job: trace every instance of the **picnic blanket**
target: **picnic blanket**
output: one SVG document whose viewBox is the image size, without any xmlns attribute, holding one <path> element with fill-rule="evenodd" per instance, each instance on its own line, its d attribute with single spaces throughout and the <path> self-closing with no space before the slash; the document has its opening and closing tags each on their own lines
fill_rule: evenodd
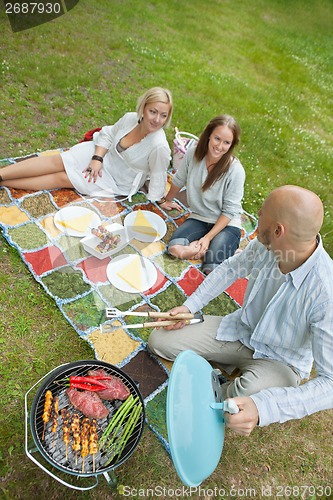
<svg viewBox="0 0 333 500">
<path fill-rule="evenodd" d="M 89 199 L 70 189 L 61 189 L 34 192 L 1 187 L 0 192 L 0 224 L 3 236 L 11 246 L 15 247 L 35 279 L 54 300 L 57 306 L 79 336 L 93 347 L 96 358 L 120 367 L 138 383 L 146 405 L 147 423 L 168 450 L 165 410 L 166 404 L 166 390 L 171 364 L 152 355 L 147 349 L 147 342 L 151 328 L 126 329 L 126 324 L 139 322 L 140 318 L 129 316 L 115 320 L 120 328 L 104 334 L 99 326 L 111 321 L 106 318 L 105 309 L 114 306 L 123 311 L 130 309 L 142 311 L 157 310 L 164 311 L 181 304 L 206 277 L 200 270 L 201 261 L 184 261 L 171 257 L 165 249 L 173 230 L 191 214 L 186 204 L 186 192 L 180 193 L 179 200 L 183 209 L 181 213 L 175 211 L 166 212 L 158 204 L 148 201 L 143 191 L 138 192 L 130 201 Z M 140 209 L 152 211 L 164 219 L 168 231 L 160 241 L 147 244 L 133 239 L 120 253 L 125 254 L 140 254 L 150 260 L 157 269 L 157 280 L 149 290 L 143 293 L 129 293 L 119 290 L 109 282 L 106 271 L 110 258 L 100 260 L 86 252 L 77 237 L 69 236 L 58 230 L 54 223 L 54 215 L 64 206 L 80 206 L 89 208 L 97 213 L 103 222 L 107 221 L 121 223 L 129 212 Z M 240 279 L 226 291 L 207 305 L 202 312 L 206 314 L 224 315 L 235 310 L 242 302 L 247 282 Z M 244 212 L 242 219 L 242 236 L 241 247 L 256 235 L 257 220 Z M 20 161 L 25 158 L 9 158 L 0 161 L 0 167 Z M 60 149 L 37 154 L 44 155 L 59 153 Z M 168 183 L 174 172 L 170 169 Z"/>
</svg>

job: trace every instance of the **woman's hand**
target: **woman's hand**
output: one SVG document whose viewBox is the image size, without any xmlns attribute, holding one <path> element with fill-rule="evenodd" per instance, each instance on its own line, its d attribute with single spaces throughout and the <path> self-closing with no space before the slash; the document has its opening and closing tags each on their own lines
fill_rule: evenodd
<svg viewBox="0 0 333 500">
<path fill-rule="evenodd" d="M 164 200 L 163 202 L 160 202 L 160 206 L 164 209 L 167 210 L 171 210 L 176 209 L 179 211 L 183 210 L 181 206 L 172 200 L 177 196 L 181 188 L 176 186 L 172 183 L 171 182 L 171 186 L 169 190 L 162 199 L 161 201 Z"/>
<path fill-rule="evenodd" d="M 182 209 L 182 207 L 177 203 L 173 201 L 171 201 L 165 200 L 160 206 L 164 209 L 169 211 L 175 209 L 179 211 L 183 210 Z"/>
<path fill-rule="evenodd" d="M 168 311 L 171 317 L 181 313 L 190 313 L 189 309 L 185 306 L 178 306 Z M 186 320 L 180 320 L 176 322 L 174 323 L 176 324 L 163 327 L 163 324 L 161 327 L 165 328 L 167 330 L 173 330 L 182 328 L 187 325 Z M 165 318 L 159 318 L 158 321 L 164 321 L 167 319 Z"/>
<path fill-rule="evenodd" d="M 203 258 L 207 251 L 209 247 L 211 239 L 206 235 L 197 241 L 198 251 L 196 255 L 195 254 L 194 259 L 199 259 Z"/>
<path fill-rule="evenodd" d="M 227 424 L 227 426 L 237 433 L 244 436 L 249 436 L 253 429 L 258 425 L 259 419 L 259 415 L 257 407 L 253 400 L 249 397 L 236 397 L 232 398 L 239 408 L 239 413 L 235 414 L 230 414 L 225 411 L 225 417 Z"/>
<path fill-rule="evenodd" d="M 84 170 L 83 171 L 84 177 L 89 180 L 87 181 L 89 182 L 93 181 L 94 183 L 96 182 L 98 177 L 102 177 L 102 166 L 103 166 L 101 162 L 97 160 L 91 160 L 88 167 Z"/>
</svg>

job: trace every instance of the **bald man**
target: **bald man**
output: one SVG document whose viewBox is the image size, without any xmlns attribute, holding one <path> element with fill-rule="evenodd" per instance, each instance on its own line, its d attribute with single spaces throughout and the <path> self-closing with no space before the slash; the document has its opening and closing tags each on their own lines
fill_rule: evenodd
<svg viewBox="0 0 333 500">
<path fill-rule="evenodd" d="M 220 264 L 182 305 L 171 310 L 172 315 L 182 312 L 197 312 L 226 289 L 238 278 L 249 277 L 243 307 L 224 317 L 206 316 L 204 323 L 187 326 L 179 320 L 174 326 L 154 330 L 149 339 L 149 346 L 153 353 L 173 361 L 182 350 L 191 349 L 208 360 L 220 366 L 229 374 L 236 366 L 241 374 L 233 380 L 222 384 L 222 390 L 225 398 L 233 398 L 241 411 L 237 414 L 227 416 L 228 426 L 243 435 L 249 435 L 256 425 L 264 426 L 272 423 L 301 418 L 312 413 L 333 407 L 333 261 L 323 248 L 319 232 L 322 226 L 324 211 L 321 200 L 315 193 L 297 186 L 283 186 L 272 191 L 259 210 L 258 235 L 243 251 Z M 308 380 L 314 362 L 316 377 Z"/>
</svg>

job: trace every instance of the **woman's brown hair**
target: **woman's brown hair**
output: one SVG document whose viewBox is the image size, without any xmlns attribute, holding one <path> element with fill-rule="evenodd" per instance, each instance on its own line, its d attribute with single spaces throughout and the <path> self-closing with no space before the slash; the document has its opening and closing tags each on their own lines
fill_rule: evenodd
<svg viewBox="0 0 333 500">
<path fill-rule="evenodd" d="M 208 149 L 208 145 L 210 137 L 216 127 L 223 126 L 227 126 L 232 131 L 233 135 L 232 143 L 229 149 L 214 166 L 212 170 L 208 174 L 206 179 L 202 187 L 202 191 L 206 191 L 208 189 L 226 173 L 230 167 L 233 159 L 233 150 L 239 142 L 241 130 L 237 122 L 232 116 L 226 115 L 220 115 L 210 120 L 210 121 L 200 136 L 194 155 L 197 161 L 201 161 L 206 156 Z"/>
</svg>

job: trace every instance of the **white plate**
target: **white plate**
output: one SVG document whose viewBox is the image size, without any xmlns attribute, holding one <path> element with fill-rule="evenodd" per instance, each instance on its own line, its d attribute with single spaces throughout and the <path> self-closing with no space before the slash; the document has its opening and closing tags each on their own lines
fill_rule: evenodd
<svg viewBox="0 0 333 500">
<path fill-rule="evenodd" d="M 101 219 L 94 211 L 84 207 L 76 206 L 68 206 L 58 211 L 54 217 L 54 223 L 58 230 L 68 235 L 78 237 L 83 237 L 89 235 L 92 227 L 96 227 L 101 224 Z M 83 216 L 88 214 L 92 214 L 92 218 L 90 223 L 84 232 L 77 231 L 73 228 L 68 228 L 64 227 L 61 223 L 77 217 Z"/>
<path fill-rule="evenodd" d="M 157 279 L 157 269 L 149 260 L 137 254 L 125 254 L 116 257 L 110 261 L 107 267 L 107 276 L 111 284 L 123 291 L 131 293 L 136 293 L 146 291 L 154 285 Z M 139 257 L 140 259 L 142 278 L 142 286 L 140 290 L 131 286 L 130 284 L 121 278 L 117 273 L 130 264 L 133 259 Z"/>
<path fill-rule="evenodd" d="M 165 234 L 167 230 L 167 227 L 164 220 L 158 215 L 152 212 L 146 210 L 142 210 L 142 215 L 143 214 L 150 224 L 156 231 L 158 233 L 155 237 L 150 235 L 145 234 L 135 231 L 134 223 L 137 215 L 138 211 L 134 211 L 130 213 L 125 217 L 124 221 L 124 225 L 128 230 L 131 235 L 136 239 L 143 242 L 151 242 L 160 240 Z"/>
<path fill-rule="evenodd" d="M 101 241 L 101 239 L 91 234 L 80 241 L 86 251 L 99 259 L 103 259 L 109 257 L 114 254 L 118 252 L 126 246 L 130 240 L 126 229 L 122 225 L 117 223 L 114 223 L 105 227 L 111 233 L 115 234 L 119 234 L 120 238 L 120 242 L 118 243 L 117 247 L 113 249 L 103 253 L 97 250 L 97 246 Z"/>
</svg>

